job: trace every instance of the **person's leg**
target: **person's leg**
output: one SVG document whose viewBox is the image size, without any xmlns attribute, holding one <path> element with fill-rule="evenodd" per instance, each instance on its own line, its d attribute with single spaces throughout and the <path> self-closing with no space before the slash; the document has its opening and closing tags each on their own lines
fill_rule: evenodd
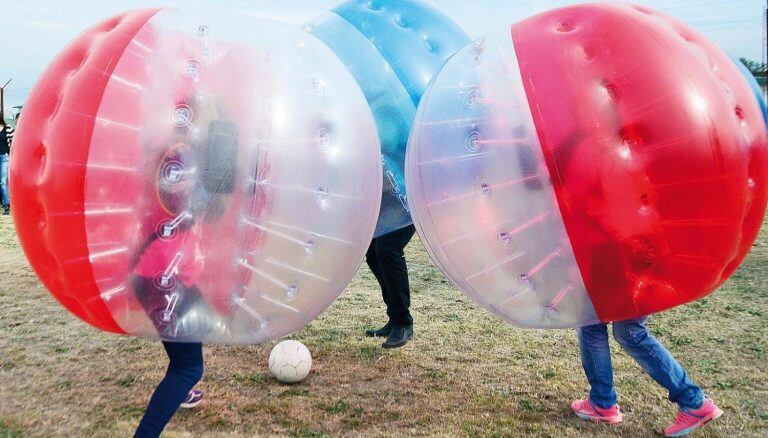
<svg viewBox="0 0 768 438">
<path fill-rule="evenodd" d="M 657 339 L 651 335 L 646 326 L 646 317 L 614 323 L 613 328 L 613 336 L 622 347 L 655 381 L 668 390 L 669 399 L 683 408 L 697 409 L 701 407 L 704 400 L 704 395 L 702 389 L 690 380 L 684 368 L 680 365 L 666 348 L 659 343 Z"/>
<path fill-rule="evenodd" d="M 368 248 L 365 258 L 367 264 L 374 275 L 382 291 L 382 298 L 385 304 L 387 304 L 388 294 L 383 272 L 376 253 L 376 244 L 379 238 L 374 238 Z"/>
<path fill-rule="evenodd" d="M 410 292 L 407 266 L 404 254 L 404 249 L 415 233 L 415 227 L 411 225 L 379 237 L 376 241 L 375 252 L 380 266 L 386 294 L 387 313 L 392 324 L 398 326 L 413 326 L 413 320 L 409 310 L 410 304 Z"/>
<path fill-rule="evenodd" d="M 613 384 L 613 372 L 608 334 L 607 324 L 597 324 L 580 328 L 577 332 L 579 341 L 581 360 L 584 371 L 590 386 L 590 392 L 588 398 L 576 400 L 571 403 L 571 409 L 579 417 L 586 420 L 615 424 L 622 421 L 622 414 L 616 402 L 617 398 Z"/>
<path fill-rule="evenodd" d="M 388 308 L 388 295 L 386 283 L 384 281 L 384 276 L 375 249 L 378 238 L 374 238 L 371 243 L 366 253 L 366 262 L 376 279 L 380 287 L 383 301 Z M 377 329 L 375 328 L 369 329 L 365 331 L 366 336 L 371 337 L 386 337 L 391 333 L 392 325 L 391 321 L 387 321 L 385 325 Z"/>
<path fill-rule="evenodd" d="M 165 376 L 156 389 L 150 400 L 145 413 L 135 433 L 135 437 L 139 438 L 152 437 L 158 437 L 189 393 L 202 377 L 204 368 L 203 364 L 202 343 L 182 343 L 162 342 L 168 355 L 170 362 Z"/>
<path fill-rule="evenodd" d="M 8 187 L 9 167 L 9 154 L 2 154 L 0 157 L 0 195 L 3 208 L 10 204 Z"/>
<path fill-rule="evenodd" d="M 578 328 L 578 335 L 582 365 L 590 387 L 589 401 L 600 408 L 607 409 L 617 404 L 617 395 L 614 388 L 613 379 L 613 371 L 607 324 L 597 324 L 589 326 Z"/>
</svg>

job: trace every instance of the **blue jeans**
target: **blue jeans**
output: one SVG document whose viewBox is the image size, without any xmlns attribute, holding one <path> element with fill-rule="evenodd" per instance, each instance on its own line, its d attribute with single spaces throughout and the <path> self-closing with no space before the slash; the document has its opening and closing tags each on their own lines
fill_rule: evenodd
<svg viewBox="0 0 768 438">
<path fill-rule="evenodd" d="M 2 205 L 10 205 L 8 186 L 9 172 L 9 154 L 2 154 L 0 157 L 0 200 L 2 201 Z"/>
<path fill-rule="evenodd" d="M 145 413 L 135 433 L 135 438 L 157 438 L 178 409 L 180 405 L 186 398 L 189 392 L 202 377 L 203 373 L 202 343 L 185 343 L 163 342 L 163 345 L 170 360 L 166 375 L 156 389 L 148 405 Z"/>
<path fill-rule="evenodd" d="M 701 407 L 704 397 L 702 390 L 690 380 L 686 372 L 666 348 L 659 343 L 649 332 L 646 326 L 646 317 L 613 323 L 613 336 L 622 347 L 655 381 L 668 390 L 670 400 L 685 409 L 697 409 Z M 601 408 L 609 408 L 618 402 L 613 383 L 613 374 L 607 324 L 597 324 L 580 328 L 578 332 L 582 365 L 591 387 L 590 402 Z"/>
</svg>

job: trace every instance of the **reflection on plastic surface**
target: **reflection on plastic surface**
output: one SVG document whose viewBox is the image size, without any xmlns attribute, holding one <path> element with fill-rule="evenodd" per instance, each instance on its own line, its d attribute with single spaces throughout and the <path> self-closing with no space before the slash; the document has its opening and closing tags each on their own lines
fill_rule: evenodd
<svg viewBox="0 0 768 438">
<path fill-rule="evenodd" d="M 532 17 L 512 26 L 511 35 L 476 42 L 449 61 L 422 99 L 409 146 L 406 178 L 416 225 L 434 260 L 458 287 L 510 321 L 531 327 L 575 327 L 600 321 L 615 321 L 650 314 L 706 296 L 724 282 L 743 260 L 757 235 L 766 207 L 768 137 L 760 109 L 747 83 L 727 56 L 691 28 L 644 7 L 611 4 L 566 7 Z"/>
<path fill-rule="evenodd" d="M 380 215 L 375 233 L 376 237 L 412 224 L 407 200 L 404 172 L 406 147 L 417 105 L 429 82 L 450 56 L 469 43 L 469 37 L 449 18 L 423 2 L 411 0 L 352 0 L 313 20 L 304 29 L 316 36 L 329 46 L 346 65 L 360 85 L 375 117 L 381 144 L 384 179 Z"/>
<path fill-rule="evenodd" d="M 318 40 L 299 29 L 267 21 L 205 11 L 142 11 L 120 16 L 79 36 L 47 70 L 27 104 L 13 159 L 15 199 L 21 200 L 14 213 L 23 247 L 45 285 L 71 311 L 89 323 L 109 331 L 165 340 L 228 343 L 258 343 L 284 335 L 307 324 L 331 303 L 354 275 L 375 228 L 381 192 L 381 160 L 373 117 L 356 82 L 336 56 Z"/>
</svg>

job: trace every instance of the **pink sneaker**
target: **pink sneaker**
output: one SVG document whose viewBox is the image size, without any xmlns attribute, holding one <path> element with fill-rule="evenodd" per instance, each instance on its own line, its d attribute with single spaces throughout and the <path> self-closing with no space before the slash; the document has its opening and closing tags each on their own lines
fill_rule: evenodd
<svg viewBox="0 0 768 438">
<path fill-rule="evenodd" d="M 622 414 L 618 405 L 613 405 L 611 408 L 605 409 L 592 405 L 588 398 L 586 399 L 576 400 L 571 403 L 571 408 L 576 415 L 581 418 L 587 420 L 612 424 L 620 423 L 622 420 Z"/>
<path fill-rule="evenodd" d="M 672 425 L 666 428 L 664 431 L 666 437 L 678 437 L 686 435 L 697 429 L 712 420 L 719 418 L 724 412 L 717 407 L 713 401 L 705 397 L 702 407 L 696 410 L 688 409 L 684 410 L 680 409 Z"/>
</svg>

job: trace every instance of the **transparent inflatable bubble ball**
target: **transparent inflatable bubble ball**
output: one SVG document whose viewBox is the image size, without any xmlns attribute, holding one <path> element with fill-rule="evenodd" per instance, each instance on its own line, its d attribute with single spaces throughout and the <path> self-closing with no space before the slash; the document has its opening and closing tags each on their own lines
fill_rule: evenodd
<svg viewBox="0 0 768 438">
<path fill-rule="evenodd" d="M 194 10 L 143 10 L 116 16 L 80 34 L 49 66 L 30 95 L 19 129 L 11 165 L 14 218 L 22 246 L 41 281 L 68 310 L 91 325 L 106 331 L 169 341 L 229 343 L 261 343 L 304 327 L 333 301 L 354 275 L 371 239 L 378 214 L 381 190 L 381 157 L 374 118 L 354 77 L 330 49 L 300 28 L 229 14 Z"/>
<path fill-rule="evenodd" d="M 509 32 L 473 42 L 447 62 L 422 99 L 409 145 L 406 169 L 409 198 L 416 227 L 434 261 L 459 288 L 510 322 L 529 327 L 563 328 L 636 318 L 700 299 L 717 289 L 741 264 L 759 232 L 768 199 L 768 136 L 762 110 L 747 81 L 727 55 L 691 27 L 650 9 L 626 4 L 587 4 L 552 10 L 512 25 Z"/>
</svg>

